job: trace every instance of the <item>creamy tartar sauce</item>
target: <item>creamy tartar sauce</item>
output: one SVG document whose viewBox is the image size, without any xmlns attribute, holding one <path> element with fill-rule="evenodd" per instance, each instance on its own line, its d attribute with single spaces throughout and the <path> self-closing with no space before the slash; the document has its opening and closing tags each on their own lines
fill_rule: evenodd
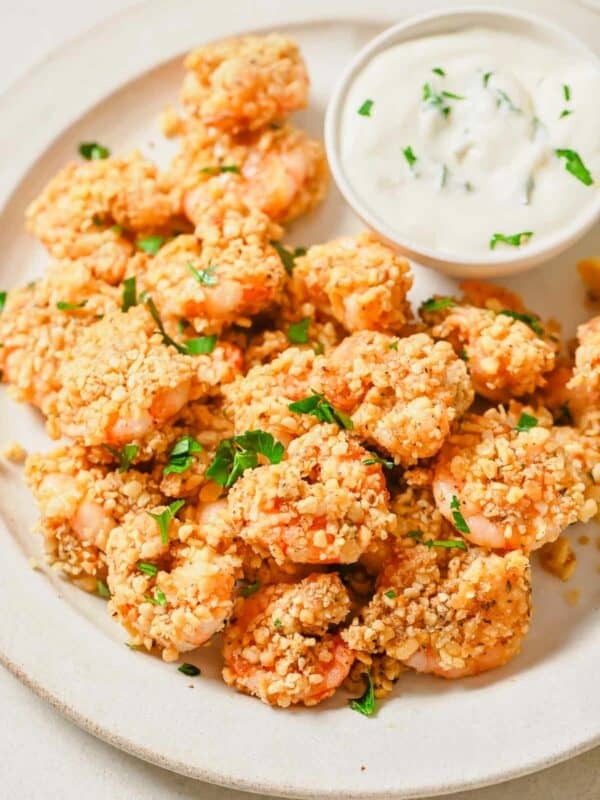
<svg viewBox="0 0 600 800">
<path fill-rule="evenodd" d="M 354 191 L 376 216 L 415 247 L 460 256 L 499 253 L 551 237 L 569 225 L 589 205 L 595 203 L 600 175 L 600 71 L 594 59 L 536 37 L 489 28 L 471 28 L 453 33 L 423 38 L 393 46 L 374 57 L 356 77 L 348 90 L 342 114 L 341 153 L 343 169 Z"/>
</svg>

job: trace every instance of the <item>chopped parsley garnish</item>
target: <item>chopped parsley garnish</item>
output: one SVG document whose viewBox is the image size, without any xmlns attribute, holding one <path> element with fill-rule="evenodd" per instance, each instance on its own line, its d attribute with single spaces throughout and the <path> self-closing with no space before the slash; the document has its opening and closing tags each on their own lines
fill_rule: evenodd
<svg viewBox="0 0 600 800">
<path fill-rule="evenodd" d="M 278 627 L 276 628 L 282 627 L 282 623 L 281 620 L 277 619 L 276 618 L 273 622 L 274 627 Z"/>
<path fill-rule="evenodd" d="M 527 432 L 538 425 L 538 419 L 534 416 L 530 415 L 526 413 L 522 413 L 516 425 L 515 430 L 519 432 Z"/>
<path fill-rule="evenodd" d="M 165 594 L 160 590 L 155 591 L 155 597 L 145 596 L 146 600 L 154 605 L 157 605 L 166 608 L 167 604 L 167 600 Z"/>
<path fill-rule="evenodd" d="M 571 97 L 571 93 L 570 86 L 565 84 L 563 86 L 563 94 L 564 98 L 567 102 L 570 101 Z"/>
<path fill-rule="evenodd" d="M 444 188 L 445 184 L 446 185 L 449 172 L 448 168 L 446 164 L 443 164 L 441 169 L 440 180 L 440 188 Z"/>
<path fill-rule="evenodd" d="M 385 596 L 389 598 L 390 599 L 394 599 L 398 597 L 397 593 L 392 589 L 390 589 L 384 592 Z"/>
<path fill-rule="evenodd" d="M 487 88 L 490 79 L 493 73 L 493 72 L 490 71 L 483 74 L 483 78 L 482 79 L 484 88 Z"/>
<path fill-rule="evenodd" d="M 561 119 L 568 116 L 572 114 L 573 112 L 572 110 L 564 109 L 561 113 L 559 117 Z"/>
<path fill-rule="evenodd" d="M 145 512 L 156 521 L 159 528 L 162 543 L 167 544 L 169 540 L 168 531 L 169 524 L 176 514 L 185 504 L 185 499 L 175 501 L 168 505 L 166 509 L 158 515 L 151 512 Z"/>
<path fill-rule="evenodd" d="M 164 344 L 172 346 L 179 352 L 183 354 L 188 354 L 187 347 L 178 343 L 167 334 L 155 304 L 151 297 L 147 297 L 145 301 L 153 319 L 158 327 L 160 333 L 163 339 Z"/>
<path fill-rule="evenodd" d="M 200 669 L 194 665 L 187 663 L 183 663 L 178 667 L 178 671 L 185 675 L 189 677 L 194 677 L 200 675 L 201 673 Z"/>
<path fill-rule="evenodd" d="M 84 142 L 79 145 L 78 152 L 85 160 L 100 160 L 108 158 L 110 155 L 110 150 L 106 147 L 96 142 Z"/>
<path fill-rule="evenodd" d="M 185 331 L 190 325 L 189 321 L 185 319 L 180 319 L 177 323 L 178 332 L 182 335 Z"/>
<path fill-rule="evenodd" d="M 398 341 L 393 341 L 395 342 L 391 342 L 388 346 L 388 349 L 396 351 L 398 351 L 398 347 L 399 343 Z"/>
<path fill-rule="evenodd" d="M 202 173 L 210 175 L 217 175 L 223 173 L 231 173 L 240 174 L 240 170 L 239 166 L 235 165 L 218 165 L 214 166 L 208 166 L 201 169 Z"/>
<path fill-rule="evenodd" d="M 372 465 L 379 464 L 383 466 L 388 469 L 394 469 L 394 462 L 390 460 L 385 459 L 379 456 L 373 456 L 367 459 L 364 459 L 362 463 L 365 465 Z"/>
<path fill-rule="evenodd" d="M 281 462 L 285 447 L 270 434 L 261 430 L 253 430 L 234 437 L 223 440 L 219 443 L 215 457 L 206 473 L 206 477 L 214 481 L 225 489 L 229 489 L 246 470 L 255 468 L 259 465 L 258 454 L 265 456 L 271 464 L 277 464 Z"/>
<path fill-rule="evenodd" d="M 306 344 L 309 342 L 308 329 L 311 319 L 310 317 L 307 317 L 298 322 L 290 324 L 288 328 L 287 335 L 288 341 L 295 344 Z"/>
<path fill-rule="evenodd" d="M 441 68 L 440 67 L 436 67 L 432 69 L 432 72 L 440 76 L 445 77 L 446 75 L 445 71 Z"/>
<path fill-rule="evenodd" d="M 317 341 L 313 343 L 313 349 L 316 355 L 320 355 L 324 353 L 325 349 L 323 344 L 321 342 Z"/>
<path fill-rule="evenodd" d="M 104 225 L 105 223 L 104 219 L 99 215 L 95 213 L 92 217 L 92 220 L 93 224 L 99 227 Z"/>
<path fill-rule="evenodd" d="M 186 350 L 190 355 L 209 354 L 213 352 L 215 348 L 217 340 L 217 335 L 207 335 L 186 340 L 184 343 Z"/>
<path fill-rule="evenodd" d="M 402 151 L 405 158 L 410 168 L 412 169 L 417 160 L 418 160 L 413 151 L 411 146 L 407 146 Z"/>
<path fill-rule="evenodd" d="M 118 224 L 114 224 L 110 226 L 110 230 L 116 234 L 119 235 L 123 234 L 124 228 L 122 225 Z"/>
<path fill-rule="evenodd" d="M 5 291 L 1 291 L 0 294 L 0 312 L 3 311 L 6 303 L 7 295 L 8 293 Z"/>
<path fill-rule="evenodd" d="M 306 254 L 306 248 L 302 247 L 298 247 L 291 251 L 287 250 L 279 241 L 271 240 L 270 243 L 278 253 L 285 270 L 288 275 L 292 274 L 295 264 L 295 259 Z"/>
<path fill-rule="evenodd" d="M 69 311 L 76 310 L 83 308 L 87 304 L 88 300 L 87 299 L 81 301 L 77 303 L 72 303 L 65 301 L 58 301 L 56 304 L 57 309 L 65 311 Z"/>
<path fill-rule="evenodd" d="M 190 355 L 208 354 L 212 353 L 215 347 L 217 339 L 216 335 L 206 336 L 190 339 L 183 343 L 178 343 L 166 332 L 158 311 L 151 297 L 147 297 L 145 301 L 156 324 L 163 339 L 164 344 L 174 347 L 179 353 Z"/>
<path fill-rule="evenodd" d="M 217 284 L 218 280 L 215 274 L 216 269 L 216 265 L 210 265 L 205 269 L 196 269 L 190 261 L 186 265 L 188 270 L 199 283 L 206 286 L 213 286 Z"/>
<path fill-rule="evenodd" d="M 421 304 L 420 310 L 424 312 L 432 312 L 455 306 L 457 302 L 451 297 L 441 297 L 437 298 L 433 297 Z"/>
<path fill-rule="evenodd" d="M 366 99 L 361 105 L 358 110 L 358 114 L 362 116 L 370 117 L 372 108 L 374 104 L 374 101 L 370 99 Z"/>
<path fill-rule="evenodd" d="M 530 314 L 518 312 L 510 309 L 504 309 L 498 312 L 501 315 L 507 316 L 526 324 L 538 335 L 543 335 L 543 329 L 536 317 Z"/>
<path fill-rule="evenodd" d="M 154 564 L 149 562 L 139 561 L 137 563 L 137 567 L 139 571 L 148 576 L 152 577 L 156 576 L 158 572 L 158 567 Z"/>
<path fill-rule="evenodd" d="M 429 105 L 438 110 L 446 117 L 449 115 L 451 109 L 449 105 L 445 102 L 442 94 L 434 92 L 429 83 L 425 83 L 423 87 L 422 96 L 422 100 Z"/>
<path fill-rule="evenodd" d="M 136 277 L 134 276 L 123 280 L 122 300 L 122 304 L 121 308 L 123 312 L 127 312 L 132 307 L 136 305 L 138 301 L 137 298 Z"/>
<path fill-rule="evenodd" d="M 468 362 L 469 359 L 468 354 L 465 348 L 462 348 L 459 354 L 459 359 L 460 357 L 463 361 Z"/>
<path fill-rule="evenodd" d="M 194 459 L 194 454 L 202 451 L 203 447 L 195 438 L 189 435 L 185 435 L 176 442 L 169 453 L 169 461 L 163 470 L 163 474 L 167 475 L 173 473 L 180 474 L 186 471 L 192 466 Z"/>
<path fill-rule="evenodd" d="M 370 670 L 366 673 L 367 681 L 367 687 L 361 697 L 349 701 L 350 708 L 366 716 L 370 716 L 374 714 L 376 706 L 375 705 L 375 699 L 373 683 Z"/>
<path fill-rule="evenodd" d="M 453 495 L 450 506 L 452 513 L 454 524 L 458 531 L 464 534 L 470 534 L 470 529 L 459 509 L 460 509 L 460 502 L 457 496 Z"/>
<path fill-rule="evenodd" d="M 573 419 L 572 415 L 570 411 L 568 402 L 566 402 L 560 406 L 558 410 L 558 415 L 555 422 L 563 422 L 567 424 L 573 424 Z"/>
<path fill-rule="evenodd" d="M 258 579 L 257 581 L 243 585 L 239 588 L 239 593 L 243 598 L 247 598 L 256 593 L 261 587 L 261 583 Z"/>
<path fill-rule="evenodd" d="M 152 235 L 137 240 L 136 245 L 138 249 L 150 255 L 155 255 L 158 251 L 166 242 L 166 238 L 158 235 Z"/>
<path fill-rule="evenodd" d="M 576 151 L 568 149 L 558 149 L 554 151 L 559 158 L 565 158 L 565 169 L 587 186 L 592 185 L 594 181 L 591 174 Z"/>
<path fill-rule="evenodd" d="M 312 394 L 310 396 L 289 404 L 288 408 L 295 413 L 313 415 L 321 422 L 330 423 L 336 423 L 341 427 L 350 430 L 354 427 L 351 419 L 344 413 L 333 406 L 326 398 L 324 394 L 315 391 L 311 389 Z"/>
<path fill-rule="evenodd" d="M 118 471 L 121 473 L 128 471 L 134 458 L 135 458 L 139 450 L 138 445 L 132 444 L 126 444 L 121 451 L 119 449 L 104 443 L 102 446 L 117 460 L 119 464 Z"/>
<path fill-rule="evenodd" d="M 96 585 L 97 593 L 99 596 L 105 599 L 110 599 L 111 593 L 108 587 L 104 581 L 97 579 Z"/>
<path fill-rule="evenodd" d="M 490 249 L 494 250 L 498 243 L 503 243 L 517 247 L 523 243 L 528 241 L 533 235 L 533 231 L 526 231 L 511 235 L 507 235 L 500 233 L 494 233 L 491 238 L 489 244 Z"/>
<path fill-rule="evenodd" d="M 424 539 L 421 531 L 417 530 L 409 531 L 407 535 L 416 542 L 425 545 L 429 550 L 433 547 L 448 548 L 453 548 L 468 551 L 468 545 L 462 540 L 446 540 Z"/>
<path fill-rule="evenodd" d="M 521 113 L 521 109 L 514 104 L 511 99 L 507 94 L 507 93 L 500 89 L 496 89 L 497 98 L 496 102 L 498 107 L 504 105 L 511 111 L 515 113 Z"/>
<path fill-rule="evenodd" d="M 450 99 L 460 100 L 464 100 L 465 96 L 460 95 L 444 90 L 441 93 L 443 97 Z"/>
</svg>

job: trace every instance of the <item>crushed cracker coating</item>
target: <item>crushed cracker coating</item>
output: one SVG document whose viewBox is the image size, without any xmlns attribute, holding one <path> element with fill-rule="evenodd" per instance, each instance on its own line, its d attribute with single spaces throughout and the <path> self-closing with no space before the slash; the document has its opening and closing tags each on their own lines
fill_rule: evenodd
<svg viewBox="0 0 600 800">
<path fill-rule="evenodd" d="M 377 332 L 363 331 L 349 336 L 329 356 L 321 356 L 316 360 L 310 385 L 317 391 L 323 392 L 333 405 L 351 416 L 355 434 L 364 441 L 392 456 L 396 463 L 408 466 L 420 459 L 434 456 L 455 424 L 473 400 L 473 391 L 464 362 L 457 357 L 447 342 L 435 342 L 425 334 L 417 334 L 401 339 Z"/>
<path fill-rule="evenodd" d="M 291 39 L 277 33 L 272 33 L 265 36 L 247 36 L 224 40 L 204 45 L 190 52 L 183 63 L 187 71 L 181 91 L 181 99 L 188 113 L 206 125 L 214 126 L 222 131 L 253 130 L 306 106 L 308 98 L 309 78 L 297 44 Z"/>
<path fill-rule="evenodd" d="M 27 452 L 19 442 L 11 441 L 4 446 L 0 452 L 0 455 L 7 460 L 17 464 L 23 463 L 27 456 Z"/>
<path fill-rule="evenodd" d="M 568 581 L 576 569 L 577 563 L 577 558 L 567 537 L 561 536 L 553 542 L 548 543 L 543 546 L 540 551 L 540 562 L 545 570 L 564 581 Z"/>
<path fill-rule="evenodd" d="M 408 262 L 380 242 L 375 235 L 369 232 L 364 232 L 355 237 L 344 237 L 324 244 L 311 247 L 305 255 L 296 259 L 291 285 L 291 303 L 311 302 L 320 314 L 334 318 L 350 332 L 362 330 L 400 331 L 412 314 L 406 296 L 412 285 L 412 276 Z"/>
<path fill-rule="evenodd" d="M 330 627 L 341 624 L 350 612 L 350 601 L 346 590 L 337 575 L 331 574 L 313 574 L 296 584 L 275 584 L 261 590 L 247 599 L 238 600 L 233 620 L 225 630 L 223 653 L 225 664 L 222 675 L 227 684 L 247 693 L 255 695 L 268 704 L 284 707 L 299 703 L 309 706 L 315 705 L 333 694 L 346 678 L 355 656 L 338 635 L 329 633 Z"/>
<path fill-rule="evenodd" d="M 586 497 L 586 475 L 585 452 L 581 447 L 576 432 L 566 434 L 552 427 L 552 416 L 543 408 L 534 409 L 512 402 L 508 411 L 501 407 L 489 410 L 482 415 L 469 414 L 464 417 L 458 431 L 450 436 L 437 458 L 434 481 L 434 494 L 439 509 L 450 522 L 456 523 L 457 507 L 469 529 L 468 540 L 485 547 L 504 549 L 523 549 L 528 552 L 556 539 L 567 526 L 577 521 L 587 521 L 598 511 L 595 501 Z M 515 427 L 522 413 L 533 415 L 538 424 L 529 430 L 520 433 Z"/>
<path fill-rule="evenodd" d="M 476 674 L 503 664 L 516 655 L 530 624 L 530 567 L 527 557 L 516 551 L 503 556 L 472 547 L 466 552 L 409 544 L 398 547 L 396 555 L 386 566 L 379 577 L 377 591 L 371 602 L 342 634 L 344 641 L 355 650 L 371 653 L 383 653 L 420 672 L 428 672 L 447 678 L 457 678 Z"/>
<path fill-rule="evenodd" d="M 374 690 L 374 694 L 377 699 L 382 699 L 390 695 L 397 681 L 407 668 L 398 660 L 386 655 L 369 655 L 365 653 L 359 653 L 344 684 L 344 688 L 356 697 L 360 697 L 368 687 L 367 673 L 370 674 Z"/>
</svg>

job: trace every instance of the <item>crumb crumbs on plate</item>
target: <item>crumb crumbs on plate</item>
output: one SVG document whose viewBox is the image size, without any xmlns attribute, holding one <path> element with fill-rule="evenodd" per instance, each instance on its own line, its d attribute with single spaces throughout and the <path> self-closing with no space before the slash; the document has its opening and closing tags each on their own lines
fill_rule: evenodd
<svg viewBox="0 0 600 800">
<path fill-rule="evenodd" d="M 27 454 L 26 450 L 16 441 L 12 441 L 5 444 L 0 452 L 0 454 L 3 458 L 14 463 L 22 463 L 25 461 Z"/>
</svg>

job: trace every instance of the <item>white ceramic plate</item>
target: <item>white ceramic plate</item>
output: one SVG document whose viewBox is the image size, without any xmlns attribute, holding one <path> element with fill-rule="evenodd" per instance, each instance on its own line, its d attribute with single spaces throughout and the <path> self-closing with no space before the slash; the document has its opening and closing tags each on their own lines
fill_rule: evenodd
<svg viewBox="0 0 600 800">
<path fill-rule="evenodd" d="M 208 781 L 259 792 L 301 797 L 417 797 L 488 784 L 532 771 L 589 748 L 600 741 L 600 693 L 597 669 L 600 652 L 598 550 L 576 545 L 580 563 L 570 586 L 581 589 L 580 603 L 573 609 L 564 602 L 564 587 L 554 578 L 535 572 L 535 622 L 520 656 L 503 670 L 458 683 L 413 675 L 402 679 L 393 697 L 383 704 L 376 718 L 368 719 L 348 710 L 343 695 L 314 710 L 276 711 L 226 688 L 218 678 L 218 654 L 206 651 L 197 657 L 204 675 L 189 681 L 174 666 L 126 649 L 124 632 L 107 618 L 102 600 L 79 592 L 55 575 L 29 569 L 28 557 L 39 556 L 39 542 L 27 532 L 37 515 L 16 467 L 0 468 L 0 544 L 2 619 L 0 626 L 0 659 L 15 673 L 77 723 L 106 740 L 156 764 Z M 349 57 L 373 35 L 408 13 L 459 3 L 319 0 L 283 4 L 274 1 L 199 3 L 194 0 L 158 0 L 136 7 L 73 42 L 43 63 L 0 99 L 0 151 L 3 155 L 0 289 L 23 283 L 39 272 L 46 259 L 41 247 L 22 231 L 24 207 L 63 163 L 75 156 L 78 142 L 95 138 L 119 152 L 138 145 L 160 160 L 170 148 L 161 144 L 155 116 L 174 95 L 181 77 L 178 56 L 199 41 L 250 30 L 283 29 L 297 37 L 307 58 L 313 82 L 311 110 L 298 116 L 297 121 L 319 135 L 328 91 Z M 600 252 L 597 230 L 559 260 L 511 282 L 539 312 L 560 318 L 569 336 L 585 315 L 582 290 L 573 271 L 576 259 Z M 333 190 L 324 207 L 291 230 L 290 241 L 308 244 L 358 229 L 356 220 Z M 0 392 L 0 442 L 17 439 L 30 450 L 49 447 L 39 416 L 29 408 L 16 405 Z M 592 46 L 598 41 L 599 17 L 577 5 L 521 1 L 519 7 L 538 12 L 546 7 L 550 17 L 569 26 Z M 415 300 L 452 287 L 452 283 L 423 268 L 416 268 Z M 573 529 L 573 542 L 582 530 Z"/>
</svg>

